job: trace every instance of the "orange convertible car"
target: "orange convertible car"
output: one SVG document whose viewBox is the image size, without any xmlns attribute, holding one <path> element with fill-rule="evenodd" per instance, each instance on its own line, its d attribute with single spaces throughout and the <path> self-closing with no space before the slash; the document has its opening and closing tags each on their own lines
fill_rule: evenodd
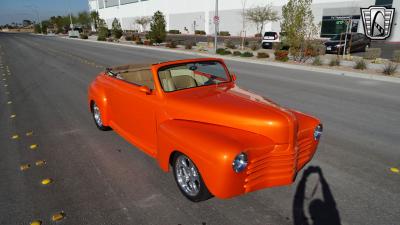
<svg viewBox="0 0 400 225">
<path fill-rule="evenodd" d="M 89 87 L 88 98 L 90 107 L 95 123 L 100 130 L 113 129 L 128 141 L 156 159 L 163 170 L 168 171 L 172 167 L 176 182 L 181 192 L 191 201 L 202 201 L 214 196 L 221 198 L 228 198 L 269 187 L 292 184 L 299 170 L 313 157 L 322 133 L 322 126 L 319 120 L 294 110 L 284 108 L 260 96 L 240 88 L 235 84 L 236 76 L 228 71 L 222 59 L 206 58 L 185 60 L 145 65 L 126 65 L 108 69 L 98 75 Z"/>
</svg>

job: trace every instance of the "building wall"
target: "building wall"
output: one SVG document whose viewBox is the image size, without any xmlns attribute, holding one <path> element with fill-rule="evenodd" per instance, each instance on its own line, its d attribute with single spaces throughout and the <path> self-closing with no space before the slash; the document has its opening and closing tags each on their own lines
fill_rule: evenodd
<svg viewBox="0 0 400 225">
<path fill-rule="evenodd" d="M 214 34 L 215 27 L 213 21 L 215 4 L 215 0 L 144 0 L 89 0 L 89 6 L 91 10 L 98 10 L 101 18 L 105 20 L 110 28 L 114 18 L 120 20 L 123 29 L 132 30 L 141 28 L 134 23 L 135 19 L 142 16 L 151 16 L 158 10 L 162 11 L 166 17 L 167 25 L 167 30 L 173 29 L 179 30 L 183 33 L 187 33 L 186 28 L 190 34 L 194 32 L 193 22 L 196 21 L 196 30 L 205 30 L 207 34 Z M 242 15 L 243 2 L 246 2 L 246 8 L 249 8 L 270 3 L 277 10 L 279 15 L 281 15 L 281 8 L 289 0 L 272 0 L 268 1 L 262 0 L 219 0 L 220 31 L 228 31 L 233 35 L 240 35 L 242 28 Z M 360 15 L 360 7 L 368 7 L 375 4 L 375 0 L 314 0 L 312 8 L 316 24 L 321 23 L 323 16 L 337 16 Z M 398 16 L 400 8 L 400 0 L 393 0 L 393 7 L 397 9 L 392 30 L 392 34 L 388 41 L 396 42 L 400 42 L 400 17 Z M 266 24 L 265 31 L 280 31 L 280 21 Z M 248 37 L 256 34 L 256 27 L 251 23 L 246 21 L 245 28 Z M 358 24 L 358 32 L 363 32 L 363 26 L 361 20 Z"/>
</svg>

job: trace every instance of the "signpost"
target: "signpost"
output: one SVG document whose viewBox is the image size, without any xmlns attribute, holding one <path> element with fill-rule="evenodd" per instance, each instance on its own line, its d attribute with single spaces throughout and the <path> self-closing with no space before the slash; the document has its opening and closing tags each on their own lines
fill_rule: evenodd
<svg viewBox="0 0 400 225">
<path fill-rule="evenodd" d="M 217 52 L 217 48 L 218 34 L 219 17 L 218 14 L 218 0 L 216 0 L 215 11 L 214 21 L 215 27 L 215 32 L 214 49 L 215 53 Z"/>
</svg>

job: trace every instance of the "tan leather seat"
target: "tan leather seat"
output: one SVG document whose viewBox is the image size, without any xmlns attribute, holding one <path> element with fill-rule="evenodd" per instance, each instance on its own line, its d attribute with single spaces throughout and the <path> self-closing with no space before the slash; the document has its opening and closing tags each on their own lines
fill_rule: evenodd
<svg viewBox="0 0 400 225">
<path fill-rule="evenodd" d="M 153 75 L 151 71 L 152 70 L 145 70 L 129 71 L 125 73 L 121 73 L 121 75 L 122 79 L 128 82 L 136 84 L 142 86 L 146 86 L 150 88 L 150 89 L 154 89 L 154 84 Z"/>
<path fill-rule="evenodd" d="M 162 86 L 164 90 L 164 91 L 169 92 L 175 91 L 176 89 L 176 88 L 172 79 L 171 74 L 169 70 L 165 70 L 167 71 L 159 71 L 159 78 Z"/>
<path fill-rule="evenodd" d="M 175 86 L 177 90 L 181 89 L 184 89 L 194 87 L 198 86 L 197 85 L 195 79 L 188 75 L 184 75 L 180 76 L 177 76 L 172 78 Z"/>
</svg>

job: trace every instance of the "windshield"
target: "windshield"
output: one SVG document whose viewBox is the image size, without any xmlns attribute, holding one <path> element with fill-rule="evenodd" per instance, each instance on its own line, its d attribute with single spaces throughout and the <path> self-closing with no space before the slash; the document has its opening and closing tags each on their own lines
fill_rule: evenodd
<svg viewBox="0 0 400 225">
<path fill-rule="evenodd" d="M 345 39 L 345 35 L 343 34 L 339 35 L 336 35 L 331 38 L 331 40 L 335 40 L 336 42 L 336 40 L 340 41 L 341 40 L 345 40 L 344 37 Z M 349 40 L 351 36 L 352 35 L 348 34 L 346 35 L 347 39 L 348 40 Z"/>
<path fill-rule="evenodd" d="M 171 92 L 179 90 L 192 88 L 216 84 L 222 83 L 230 81 L 230 77 L 225 68 L 221 63 L 214 61 L 208 61 L 204 62 L 199 62 L 175 65 L 162 68 L 158 71 L 158 75 L 163 89 L 166 92 Z"/>
</svg>

